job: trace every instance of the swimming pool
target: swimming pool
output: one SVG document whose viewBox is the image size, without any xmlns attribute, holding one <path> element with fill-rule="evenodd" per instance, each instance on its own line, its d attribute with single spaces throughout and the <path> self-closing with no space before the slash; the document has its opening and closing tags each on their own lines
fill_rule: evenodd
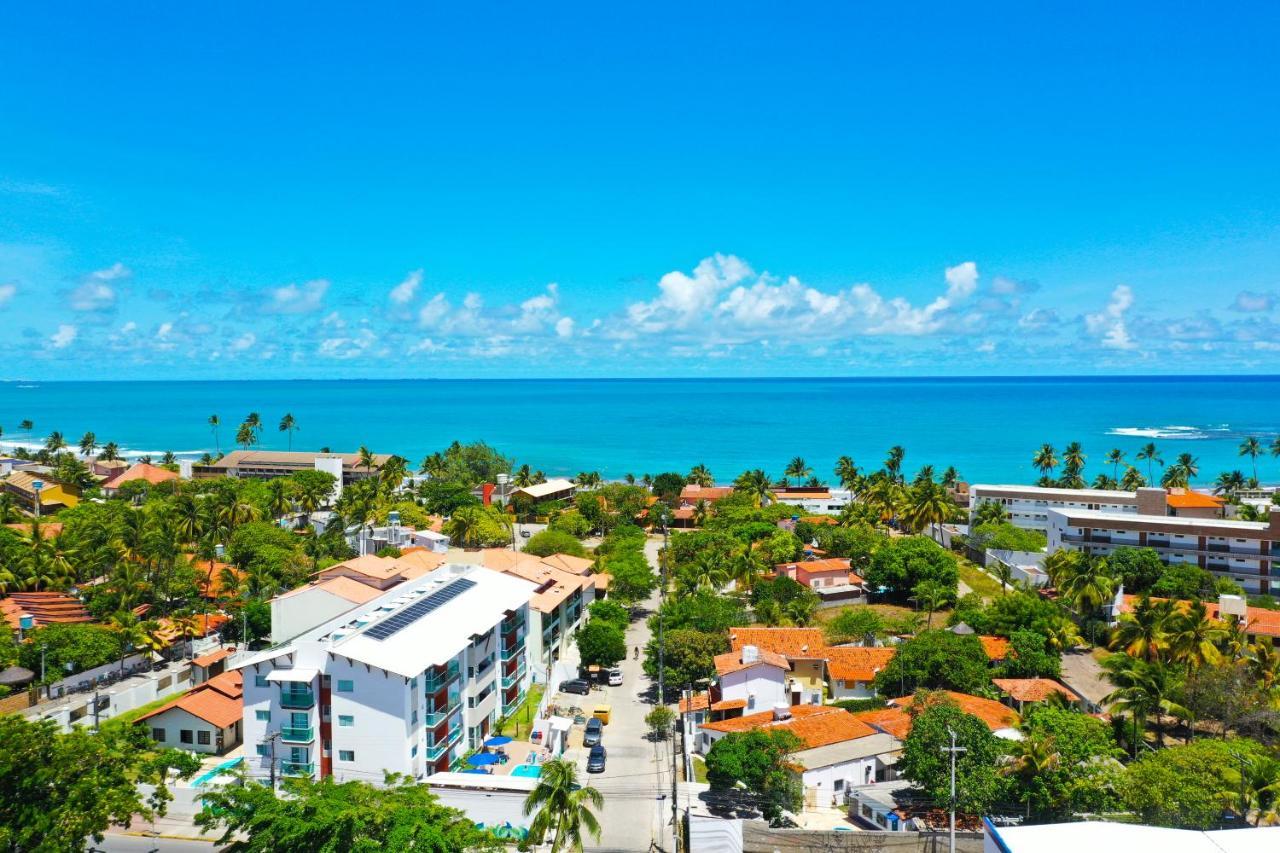
<svg viewBox="0 0 1280 853">
<path fill-rule="evenodd" d="M 243 757 L 239 757 L 220 764 L 197 777 L 192 782 L 192 787 L 201 787 L 207 784 L 216 777 L 233 772 L 243 761 Z"/>
<path fill-rule="evenodd" d="M 525 763 L 516 766 L 511 770 L 510 775 L 514 777 L 539 778 L 541 774 L 542 766 Z"/>
</svg>

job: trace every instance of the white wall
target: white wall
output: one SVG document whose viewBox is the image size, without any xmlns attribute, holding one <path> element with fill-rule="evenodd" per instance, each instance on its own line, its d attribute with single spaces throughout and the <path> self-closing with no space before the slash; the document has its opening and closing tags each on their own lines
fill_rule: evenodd
<svg viewBox="0 0 1280 853">
<path fill-rule="evenodd" d="M 322 588 L 313 587 L 271 600 L 271 639 L 273 643 L 282 643 L 359 606 Z"/>
<path fill-rule="evenodd" d="M 876 760 L 873 756 L 853 760 L 804 772 L 803 781 L 807 796 L 814 796 L 814 804 L 820 807 L 832 806 L 832 796 L 836 797 L 836 805 L 843 805 L 844 790 L 851 786 L 861 785 L 875 781 Z M 836 780 L 842 781 L 843 786 L 838 792 L 836 788 Z"/>
<path fill-rule="evenodd" d="M 831 700 L 852 700 L 873 698 L 877 695 L 872 682 L 854 681 L 849 681 L 850 687 L 845 687 L 845 680 L 837 679 L 830 679 Z"/>
<path fill-rule="evenodd" d="M 418 776 L 425 766 L 425 728 L 420 714 L 417 726 L 411 726 L 410 686 L 406 678 L 336 656 L 326 666 L 331 678 L 331 703 L 332 759 L 333 775 L 337 781 L 362 781 L 381 782 L 383 769 Z M 338 692 L 339 680 L 352 680 L 355 688 L 351 693 Z M 354 750 L 355 760 L 350 762 L 339 760 L 340 750 Z M 340 727 L 339 717 L 350 714 L 355 719 L 352 727 Z M 417 694 L 420 702 L 424 701 L 422 679 L 419 675 Z M 419 748 L 416 758 L 409 755 L 415 742 Z"/>
<path fill-rule="evenodd" d="M 779 668 L 769 665 L 759 665 L 727 674 L 720 679 L 721 695 L 722 700 L 740 699 L 749 701 L 748 706 L 743 715 L 769 710 L 779 703 L 790 704 L 785 685 L 785 672 Z"/>
<path fill-rule="evenodd" d="M 239 743 L 235 725 L 222 729 L 223 744 L 220 751 L 217 742 L 219 731 L 217 727 L 193 715 L 181 708 L 172 708 L 162 714 L 146 719 L 142 723 L 153 738 L 155 729 L 162 729 L 165 734 L 164 740 L 159 742 L 164 746 L 204 754 L 215 754 L 228 751 Z M 181 742 L 181 733 L 184 729 L 192 732 L 192 743 Z M 200 744 L 199 732 L 208 733 L 209 744 Z"/>
</svg>

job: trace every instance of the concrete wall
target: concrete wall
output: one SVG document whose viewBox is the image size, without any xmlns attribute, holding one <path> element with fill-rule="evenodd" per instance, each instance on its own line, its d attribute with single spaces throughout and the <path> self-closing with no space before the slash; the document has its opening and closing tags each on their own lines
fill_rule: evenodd
<svg viewBox="0 0 1280 853">
<path fill-rule="evenodd" d="M 875 757 L 866 757 L 804 772 L 802 779 L 805 791 L 806 806 L 825 808 L 833 806 L 840 807 L 844 801 L 844 791 L 849 787 L 875 781 L 876 766 L 877 762 Z M 835 786 L 838 780 L 842 783 L 839 789 Z"/>
<path fill-rule="evenodd" d="M 774 666 L 759 665 L 725 675 L 720 679 L 721 695 L 722 700 L 738 699 L 751 701 L 751 694 L 754 693 L 754 701 L 743 711 L 744 715 L 771 709 L 778 703 L 791 704 L 786 689 L 784 671 Z"/>
<path fill-rule="evenodd" d="M 271 601 L 272 643 L 282 643 L 359 606 L 318 587 L 308 589 Z"/>
<path fill-rule="evenodd" d="M 827 853 L 941 853 L 947 849 L 947 833 L 875 832 L 871 831 L 829 832 L 788 829 L 772 829 L 762 821 L 742 821 L 743 853 L 813 853 L 818 850 Z M 983 836 L 978 833 L 957 833 L 956 846 L 957 853 L 983 853 Z"/>
</svg>

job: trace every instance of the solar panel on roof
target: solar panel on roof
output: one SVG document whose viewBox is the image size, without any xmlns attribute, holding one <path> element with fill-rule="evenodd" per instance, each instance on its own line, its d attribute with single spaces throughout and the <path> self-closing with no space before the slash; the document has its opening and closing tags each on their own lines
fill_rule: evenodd
<svg viewBox="0 0 1280 853">
<path fill-rule="evenodd" d="M 476 585 L 474 581 L 466 578 L 461 578 L 432 593 L 368 629 L 364 635 L 380 640 L 390 637 L 417 621 Z"/>
</svg>

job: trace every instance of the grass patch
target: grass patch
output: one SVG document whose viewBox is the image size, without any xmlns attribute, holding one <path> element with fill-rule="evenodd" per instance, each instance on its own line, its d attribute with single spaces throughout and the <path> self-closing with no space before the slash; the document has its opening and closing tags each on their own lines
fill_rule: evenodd
<svg viewBox="0 0 1280 853">
<path fill-rule="evenodd" d="M 694 781 L 698 783 L 707 783 L 707 770 L 705 762 L 700 756 L 692 756 L 692 764 L 694 775 Z"/>
<path fill-rule="evenodd" d="M 535 683 L 530 686 L 522 703 L 514 710 L 510 716 L 502 719 L 498 728 L 498 733 L 519 740 L 522 732 L 526 737 L 530 732 L 533 719 L 545 690 L 545 685 L 541 683 Z"/>
<path fill-rule="evenodd" d="M 141 706 L 122 713 L 110 719 L 111 721 L 123 724 L 130 724 L 140 717 L 155 710 L 184 695 L 188 690 L 183 690 L 172 693 Z"/>
<path fill-rule="evenodd" d="M 989 600 L 1004 594 L 1000 582 L 974 563 L 963 559 L 958 562 L 959 579 L 974 592 L 986 599 Z"/>
</svg>

